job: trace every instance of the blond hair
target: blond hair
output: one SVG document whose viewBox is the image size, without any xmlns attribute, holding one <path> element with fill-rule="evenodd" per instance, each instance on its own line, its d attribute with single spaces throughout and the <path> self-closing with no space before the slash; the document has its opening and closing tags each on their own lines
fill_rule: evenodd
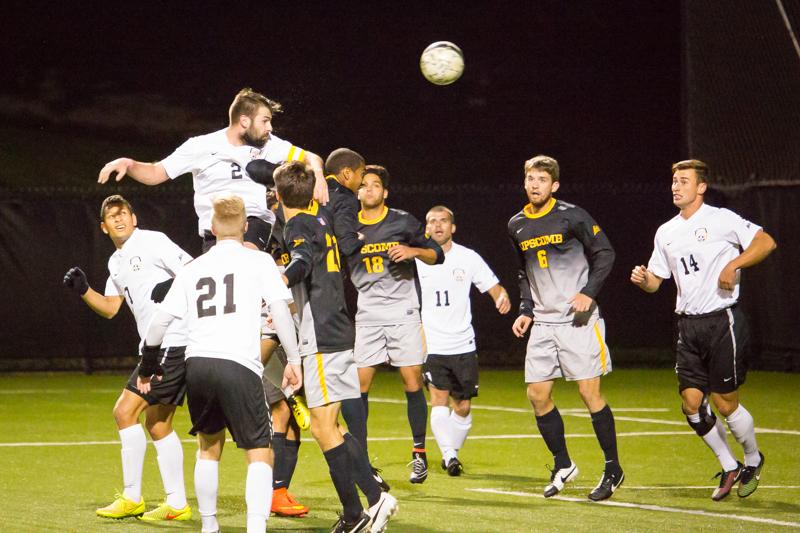
<svg viewBox="0 0 800 533">
<path fill-rule="evenodd" d="M 240 197 L 232 194 L 227 194 L 214 197 L 212 201 L 213 210 L 212 223 L 217 238 L 232 237 L 240 237 L 244 234 L 246 221 L 246 216 L 244 202 Z"/>
<path fill-rule="evenodd" d="M 449 217 L 451 223 L 454 223 L 454 214 L 452 210 L 443 205 L 436 205 L 429 209 L 428 213 L 426 215 L 426 223 L 429 216 L 433 213 L 442 212 L 446 213 Z"/>
</svg>

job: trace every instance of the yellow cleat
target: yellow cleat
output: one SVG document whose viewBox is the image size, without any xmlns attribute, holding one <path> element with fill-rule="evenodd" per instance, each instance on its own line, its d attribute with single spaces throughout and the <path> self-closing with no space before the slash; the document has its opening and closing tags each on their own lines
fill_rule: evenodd
<svg viewBox="0 0 800 533">
<path fill-rule="evenodd" d="M 145 503 L 143 498 L 138 502 L 134 502 L 118 492 L 115 495 L 115 500 L 109 505 L 96 510 L 97 515 L 104 518 L 121 519 L 129 517 L 138 517 L 142 516 L 145 510 Z"/>
<path fill-rule="evenodd" d="M 143 521 L 187 521 L 191 519 L 192 513 L 188 503 L 183 509 L 175 509 L 164 502 L 156 508 L 143 514 L 139 518 Z"/>
<path fill-rule="evenodd" d="M 300 395 L 292 395 L 286 398 L 286 402 L 290 407 L 294 418 L 299 426 L 303 430 L 308 430 L 311 422 L 310 416 L 310 412 L 308 408 L 304 397 Z"/>
</svg>

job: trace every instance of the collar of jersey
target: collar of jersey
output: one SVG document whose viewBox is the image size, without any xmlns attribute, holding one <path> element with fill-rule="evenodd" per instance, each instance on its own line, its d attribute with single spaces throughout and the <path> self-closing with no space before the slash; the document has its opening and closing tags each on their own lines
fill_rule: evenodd
<svg viewBox="0 0 800 533">
<path fill-rule="evenodd" d="M 314 200 L 312 200 L 308 208 L 304 210 L 300 210 L 301 213 L 304 213 L 308 214 L 312 216 L 316 216 L 318 212 L 319 207 L 318 203 Z"/>
<path fill-rule="evenodd" d="M 359 222 L 366 225 L 372 225 L 376 224 L 380 222 L 387 216 L 388 212 L 388 206 L 384 205 L 383 210 L 381 214 L 378 218 L 374 219 L 370 219 L 368 220 L 363 218 L 363 210 L 359 211 L 358 216 Z"/>
<path fill-rule="evenodd" d="M 551 198 L 544 210 L 540 211 L 541 212 L 534 214 L 528 212 L 533 207 L 530 203 L 523 208 L 523 212 L 526 217 L 534 219 L 542 217 L 546 215 L 552 210 L 556 203 L 556 199 L 551 197 Z"/>
</svg>

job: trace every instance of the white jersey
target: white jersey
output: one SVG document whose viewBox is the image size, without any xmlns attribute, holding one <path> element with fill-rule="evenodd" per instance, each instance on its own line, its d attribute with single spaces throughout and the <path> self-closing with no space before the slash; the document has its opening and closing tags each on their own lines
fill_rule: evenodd
<svg viewBox="0 0 800 533">
<path fill-rule="evenodd" d="M 250 161 L 260 158 L 274 164 L 292 160 L 304 161 L 305 151 L 271 134 L 264 147 L 260 149 L 249 145 L 237 146 L 231 145 L 226 135 L 226 129 L 188 139 L 170 155 L 161 161 L 170 179 L 174 179 L 183 174 L 191 172 L 193 176 L 195 210 L 197 214 L 199 234 L 203 237 L 204 231 L 211 231 L 211 220 L 213 212 L 212 199 L 220 193 L 229 193 L 237 195 L 243 199 L 247 216 L 254 216 L 274 224 L 274 214 L 266 206 L 266 187 L 251 180 L 245 169 Z"/>
<path fill-rule="evenodd" d="M 186 321 L 188 330 L 186 357 L 205 357 L 232 360 L 250 369 L 261 377 L 263 366 L 260 359 L 261 317 L 262 300 L 268 305 L 278 300 L 291 301 L 291 293 L 284 283 L 272 257 L 265 253 L 246 248 L 236 240 L 222 239 L 207 252 L 187 265 L 178 275 L 160 309 Z"/>
<path fill-rule="evenodd" d="M 724 290 L 718 287 L 719 276 L 724 267 L 740 254 L 740 250 L 748 247 L 761 227 L 744 219 L 732 211 L 703 204 L 687 221 L 679 214 L 658 228 L 655 236 L 654 249 L 647 269 L 662 279 L 667 279 L 674 275 L 677 289 L 676 313 L 693 315 L 709 313 L 729 307 L 737 302 L 739 291 L 738 278 L 734 290 Z"/>
<path fill-rule="evenodd" d="M 193 258 L 161 232 L 135 229 L 124 245 L 110 256 L 108 263 L 109 277 L 106 283 L 104 296 L 123 296 L 134 316 L 140 338 L 143 340 L 152 317 L 159 306 L 151 300 L 152 289 L 158 283 L 173 277 Z M 167 330 L 162 346 L 166 347 L 186 346 L 186 329 L 183 321 L 174 321 Z"/>
<path fill-rule="evenodd" d="M 486 263 L 476 252 L 454 242 L 451 248 L 445 255 L 445 261 L 438 265 L 429 265 L 417 259 L 418 274 L 422 292 L 422 318 L 428 354 L 461 354 L 476 350 L 470 303 L 470 290 L 473 283 L 482 294 L 500 282 Z"/>
</svg>

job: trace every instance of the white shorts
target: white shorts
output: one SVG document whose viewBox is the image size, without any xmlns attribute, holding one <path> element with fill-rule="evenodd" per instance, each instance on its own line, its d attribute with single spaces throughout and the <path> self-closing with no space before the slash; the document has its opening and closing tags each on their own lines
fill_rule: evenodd
<svg viewBox="0 0 800 533">
<path fill-rule="evenodd" d="M 360 386 L 358 373 L 353 356 L 353 349 L 329 353 L 319 353 L 303 356 L 302 361 L 305 396 L 309 409 L 348 399 L 360 398 Z"/>
<path fill-rule="evenodd" d="M 585 325 L 533 323 L 527 347 L 525 366 L 525 382 L 530 383 L 546 381 L 561 377 L 570 381 L 588 379 L 607 374 L 612 368 L 609 349 L 605 341 L 605 329 L 604 320 L 595 314 Z"/>
<path fill-rule="evenodd" d="M 422 322 L 391 325 L 356 325 L 355 346 L 354 350 L 357 364 L 359 368 L 375 366 L 387 362 L 395 367 L 400 367 L 420 365 L 424 363 L 427 352 Z"/>
</svg>

